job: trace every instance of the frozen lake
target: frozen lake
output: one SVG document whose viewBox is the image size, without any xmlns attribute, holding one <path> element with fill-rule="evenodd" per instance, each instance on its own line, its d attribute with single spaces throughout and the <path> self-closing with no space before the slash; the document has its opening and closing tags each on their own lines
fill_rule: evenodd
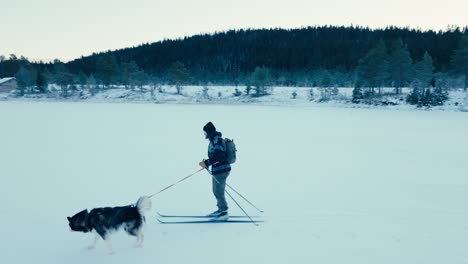
<svg viewBox="0 0 468 264">
<path fill-rule="evenodd" d="M 0 156 L 0 212 L 2 263 L 269 263 L 374 263 L 387 264 L 418 263 L 468 263 L 468 139 L 468 114 L 459 112 L 401 111 L 375 109 L 351 109 L 320 107 L 288 107 L 254 106 L 61 103 L 0 102 L 1 139 Z M 211 178 L 205 171 L 153 198 L 153 208 L 147 216 L 144 248 L 132 248 L 134 239 L 121 232 L 111 237 L 116 254 L 108 256 L 103 242 L 93 251 L 84 250 L 92 242 L 95 236 L 70 231 L 66 218 L 85 208 L 134 204 L 139 196 L 153 193 L 197 170 L 199 161 L 206 157 L 207 144 L 201 127 L 211 120 L 224 136 L 235 139 L 238 149 L 238 159 L 227 182 L 265 211 L 262 218 L 265 222 L 258 227 L 248 224 L 163 225 L 155 221 L 156 212 L 192 214 L 205 214 L 215 210 L 215 201 L 211 193 Z M 242 214 L 233 202 L 228 200 L 231 214 Z M 251 215 L 258 214 L 247 203 L 241 203 Z"/>
</svg>

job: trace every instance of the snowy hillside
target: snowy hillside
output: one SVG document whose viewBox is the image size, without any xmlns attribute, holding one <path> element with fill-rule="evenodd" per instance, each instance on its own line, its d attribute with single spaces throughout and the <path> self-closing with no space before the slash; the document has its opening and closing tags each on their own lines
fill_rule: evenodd
<svg viewBox="0 0 468 264">
<path fill-rule="evenodd" d="M 287 107 L 244 105 L 209 105 L 70 103 L 16 101 L 0 102 L 1 138 L 0 159 L 1 163 L 0 212 L 2 263 L 78 263 L 181 263 L 237 264 L 242 263 L 306 263 L 413 264 L 468 263 L 468 214 L 466 202 L 468 198 L 468 140 L 468 114 L 459 112 L 364 109 L 320 107 Z M 85 208 L 126 205 L 136 202 L 138 196 L 151 194 L 197 170 L 199 161 L 206 157 L 207 141 L 203 138 L 202 125 L 211 120 L 225 136 L 234 138 L 238 147 L 238 159 L 227 182 L 265 211 L 262 218 L 265 222 L 258 227 L 248 224 L 163 225 L 155 221 L 156 212 L 194 214 L 204 214 L 215 210 L 215 201 L 211 194 L 210 177 L 206 172 L 202 172 L 153 198 L 153 207 L 147 217 L 146 238 L 143 248 L 133 248 L 134 239 L 121 232 L 111 238 L 116 255 L 107 255 L 103 242 L 91 251 L 83 249 L 93 242 L 93 235 L 71 232 L 65 218 Z M 233 202 L 229 201 L 231 214 L 242 214 Z M 251 215 L 257 214 L 247 203 L 241 203 Z M 300 91 L 300 104 L 310 104 Z"/>
</svg>

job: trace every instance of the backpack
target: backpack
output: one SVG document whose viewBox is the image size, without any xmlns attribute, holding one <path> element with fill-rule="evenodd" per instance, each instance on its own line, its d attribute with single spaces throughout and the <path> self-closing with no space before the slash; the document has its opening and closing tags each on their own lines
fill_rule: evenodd
<svg viewBox="0 0 468 264">
<path fill-rule="evenodd" d="M 226 138 L 223 141 L 225 146 L 226 154 L 226 161 L 230 164 L 232 164 L 236 162 L 236 153 L 237 151 L 236 146 L 233 140 Z"/>
</svg>

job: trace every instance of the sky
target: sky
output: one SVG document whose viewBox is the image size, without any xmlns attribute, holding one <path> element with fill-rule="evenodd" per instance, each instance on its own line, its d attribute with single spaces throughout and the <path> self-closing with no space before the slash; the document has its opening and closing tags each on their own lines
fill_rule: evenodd
<svg viewBox="0 0 468 264">
<path fill-rule="evenodd" d="M 14 0 L 0 0 L 0 55 L 22 55 L 32 60 L 50 60 L 57 59 L 67 61 L 97 52 L 136 46 L 143 43 L 150 43 L 165 39 L 169 39 L 231 29 L 250 28 L 294 28 L 319 25 L 356 25 L 380 28 L 391 25 L 424 29 L 446 30 L 449 25 L 468 26 L 468 0 L 394 0 L 388 1 L 372 0 L 289 0 L 285 1 L 263 0 L 238 0 L 234 1 L 212 0 L 134 0 L 130 1 L 114 0 Z"/>
</svg>

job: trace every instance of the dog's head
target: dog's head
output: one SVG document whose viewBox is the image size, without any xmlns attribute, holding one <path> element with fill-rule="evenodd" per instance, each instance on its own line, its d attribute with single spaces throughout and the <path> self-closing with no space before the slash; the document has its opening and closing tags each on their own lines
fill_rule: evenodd
<svg viewBox="0 0 468 264">
<path fill-rule="evenodd" d="M 70 227 L 72 231 L 85 232 L 90 232 L 91 230 L 88 223 L 88 218 L 89 214 L 87 210 L 86 209 L 71 217 L 67 217 L 67 218 L 69 222 L 69 227 Z"/>
</svg>

